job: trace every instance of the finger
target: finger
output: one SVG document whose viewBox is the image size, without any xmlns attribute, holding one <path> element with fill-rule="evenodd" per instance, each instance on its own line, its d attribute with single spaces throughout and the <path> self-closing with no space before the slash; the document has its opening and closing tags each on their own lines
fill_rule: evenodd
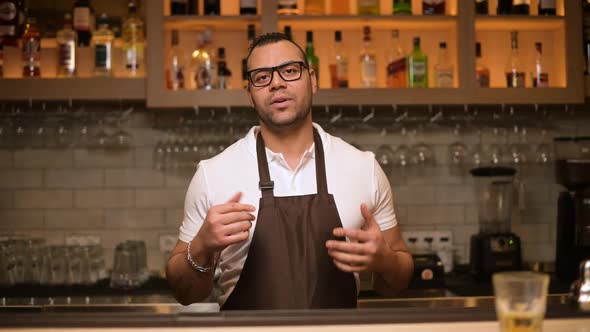
<svg viewBox="0 0 590 332">
<path fill-rule="evenodd" d="M 365 266 L 353 266 L 346 264 L 343 263 L 336 260 L 333 260 L 333 262 L 338 269 L 345 272 L 362 272 L 367 270 L 367 267 Z"/>
<path fill-rule="evenodd" d="M 329 250 L 343 252 L 352 254 L 363 255 L 370 255 L 375 254 L 375 250 L 373 245 L 371 245 L 364 243 L 357 243 L 342 241 L 332 240 L 326 241 L 326 246 Z"/>
<path fill-rule="evenodd" d="M 360 209 L 361 209 L 361 213 L 364 219 L 368 229 L 377 227 L 378 228 L 380 227 L 379 226 L 372 214 L 369 210 L 366 204 L 362 203 Z"/>
<path fill-rule="evenodd" d="M 230 224 L 229 224 L 223 227 L 222 232 L 224 235 L 229 236 L 239 233 L 244 232 L 248 230 L 252 227 L 252 223 L 249 221 L 242 221 Z"/>
<path fill-rule="evenodd" d="M 329 255 L 335 260 L 344 264 L 353 265 L 355 266 L 368 265 L 370 261 L 368 256 L 361 255 L 349 254 L 344 252 L 336 251 L 328 251 Z"/>
<path fill-rule="evenodd" d="M 225 237 L 223 241 L 223 245 L 227 246 L 230 245 L 245 241 L 249 238 L 250 231 L 245 231 L 243 232 L 238 233 Z"/>
<path fill-rule="evenodd" d="M 242 192 L 238 192 L 227 202 L 230 203 L 239 203 L 240 200 L 242 196 Z"/>
<path fill-rule="evenodd" d="M 253 212 L 255 209 L 255 207 L 251 205 L 247 204 L 243 204 L 235 202 L 230 202 L 232 203 L 227 203 L 218 205 L 214 207 L 214 211 L 217 213 L 222 214 L 233 212 L 241 212 L 239 211 L 248 212 Z"/>
<path fill-rule="evenodd" d="M 352 241 L 367 242 L 371 240 L 372 238 L 371 234 L 367 231 L 359 229 L 350 229 L 342 228 L 338 227 L 340 228 L 335 228 L 333 231 L 333 235 L 336 237 L 347 237 Z"/>
<path fill-rule="evenodd" d="M 218 216 L 219 220 L 218 218 L 219 223 L 224 224 L 222 225 L 227 225 L 239 222 L 246 221 L 250 222 L 254 220 L 255 220 L 255 216 L 253 214 L 245 212 L 231 212 Z"/>
</svg>

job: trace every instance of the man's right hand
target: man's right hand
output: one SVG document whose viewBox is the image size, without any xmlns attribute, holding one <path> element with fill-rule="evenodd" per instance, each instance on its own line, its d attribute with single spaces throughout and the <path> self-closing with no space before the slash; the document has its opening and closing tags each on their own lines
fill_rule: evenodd
<svg viewBox="0 0 590 332">
<path fill-rule="evenodd" d="M 249 230 L 255 217 L 252 213 L 256 208 L 251 205 L 239 203 L 242 193 L 237 193 L 226 203 L 217 205 L 210 208 L 202 226 L 193 241 L 198 242 L 200 249 L 209 254 L 219 252 L 228 246 L 248 239 L 249 235 Z"/>
</svg>

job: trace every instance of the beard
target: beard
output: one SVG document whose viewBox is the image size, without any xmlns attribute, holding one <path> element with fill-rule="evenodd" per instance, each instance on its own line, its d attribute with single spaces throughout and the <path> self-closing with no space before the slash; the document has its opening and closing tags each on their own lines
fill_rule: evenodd
<svg viewBox="0 0 590 332">
<path fill-rule="evenodd" d="M 254 100 L 252 101 L 260 119 L 269 129 L 280 129 L 295 128 L 301 126 L 309 115 L 311 111 L 311 105 L 305 105 L 298 107 L 296 107 L 294 112 L 286 110 L 280 111 L 274 111 L 269 108 L 260 108 Z"/>
</svg>

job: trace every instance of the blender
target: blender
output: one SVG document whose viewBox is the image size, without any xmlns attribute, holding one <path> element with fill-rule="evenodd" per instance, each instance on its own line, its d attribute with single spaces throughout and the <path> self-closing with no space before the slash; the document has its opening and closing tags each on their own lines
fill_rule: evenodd
<svg viewBox="0 0 590 332">
<path fill-rule="evenodd" d="M 520 270 L 522 265 L 521 248 L 520 238 L 515 234 L 511 232 L 511 217 L 513 197 L 515 169 L 506 167 L 479 167 L 470 171 L 474 178 L 475 190 L 478 208 L 479 233 L 472 235 L 470 243 L 470 266 L 472 274 L 478 279 L 489 280 L 492 274 L 501 271 Z"/>
</svg>

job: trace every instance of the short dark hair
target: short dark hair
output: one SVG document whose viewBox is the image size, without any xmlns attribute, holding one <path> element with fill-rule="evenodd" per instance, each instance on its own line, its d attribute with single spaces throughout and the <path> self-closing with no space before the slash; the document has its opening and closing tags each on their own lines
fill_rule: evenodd
<svg viewBox="0 0 590 332">
<path fill-rule="evenodd" d="M 252 52 L 255 48 L 284 41 L 286 41 L 296 46 L 302 55 L 302 59 L 307 67 L 309 67 L 309 65 L 306 54 L 300 46 L 284 34 L 277 32 L 266 33 L 255 38 L 249 47 L 248 52 L 246 59 L 246 67 L 248 67 L 248 63 Z M 246 69 L 249 70 L 249 68 Z"/>
</svg>

